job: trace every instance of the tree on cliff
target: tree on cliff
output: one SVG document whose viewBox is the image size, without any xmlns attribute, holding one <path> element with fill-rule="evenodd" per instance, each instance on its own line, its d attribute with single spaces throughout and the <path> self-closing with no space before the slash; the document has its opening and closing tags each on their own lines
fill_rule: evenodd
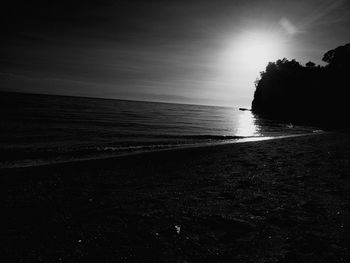
<svg viewBox="0 0 350 263">
<path fill-rule="evenodd" d="M 316 64 L 314 62 L 310 61 L 305 64 L 307 68 L 308 67 L 315 67 Z"/>
<path fill-rule="evenodd" d="M 260 78 L 256 83 L 256 89 L 252 105 L 252 109 L 254 113 L 272 118 L 276 118 L 288 121 L 314 123 L 312 124 L 330 125 L 341 124 L 345 122 L 350 123 L 345 113 L 347 109 L 348 99 L 347 95 L 349 87 L 348 75 L 350 74 L 350 43 L 325 53 L 323 60 L 328 63 L 325 67 L 317 66 L 312 62 L 308 62 L 305 67 L 301 65 L 296 60 L 281 59 L 274 62 L 269 62 L 265 70 L 260 74 Z"/>
<path fill-rule="evenodd" d="M 347 45 L 336 47 L 338 48 L 329 51 L 325 53 L 322 59 L 324 62 L 328 63 L 329 68 L 330 67 L 335 67 L 341 69 L 345 69 L 345 68 L 349 69 L 350 63 L 350 43 L 346 44 Z"/>
</svg>

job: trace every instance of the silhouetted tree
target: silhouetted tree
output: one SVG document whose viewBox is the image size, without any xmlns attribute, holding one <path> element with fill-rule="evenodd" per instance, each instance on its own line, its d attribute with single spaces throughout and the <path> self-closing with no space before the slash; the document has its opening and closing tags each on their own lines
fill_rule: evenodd
<svg viewBox="0 0 350 263">
<path fill-rule="evenodd" d="M 316 64 L 313 62 L 310 61 L 305 64 L 307 68 L 308 67 L 315 67 Z"/>
<path fill-rule="evenodd" d="M 325 62 L 329 64 L 327 65 L 331 67 L 344 68 L 349 68 L 350 62 L 350 43 L 343 46 L 340 46 L 335 49 L 329 51 L 325 53 L 322 59 Z"/>
</svg>

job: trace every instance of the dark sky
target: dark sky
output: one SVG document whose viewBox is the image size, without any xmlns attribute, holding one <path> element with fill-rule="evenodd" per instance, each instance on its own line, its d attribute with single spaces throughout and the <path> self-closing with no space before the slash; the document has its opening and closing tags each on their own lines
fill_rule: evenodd
<svg viewBox="0 0 350 263">
<path fill-rule="evenodd" d="M 264 42 L 274 39 L 276 50 L 267 54 L 268 60 L 274 60 L 280 57 L 294 58 L 303 63 L 311 60 L 320 64 L 322 55 L 327 51 L 350 41 L 350 1 L 342 0 L 275 0 L 265 1 L 233 0 L 213 1 L 187 0 L 119 1 L 115 0 L 83 1 L 64 1 L 47 2 L 29 1 L 24 2 L 14 1 L 1 8 L 1 26 L 0 90 L 41 93 L 175 102 L 203 104 L 249 106 L 251 102 L 254 89 L 254 81 L 260 71 L 265 68 L 258 63 L 259 58 L 255 59 L 247 55 L 252 68 L 246 69 L 240 64 L 244 53 L 250 50 L 252 40 L 247 35 L 256 33 L 259 37 L 253 41 Z"/>
</svg>

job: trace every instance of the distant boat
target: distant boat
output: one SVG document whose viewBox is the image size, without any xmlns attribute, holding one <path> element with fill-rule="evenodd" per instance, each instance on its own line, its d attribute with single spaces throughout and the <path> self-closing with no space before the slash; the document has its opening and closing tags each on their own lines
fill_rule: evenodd
<svg viewBox="0 0 350 263">
<path fill-rule="evenodd" d="M 294 128 L 294 125 L 291 123 L 290 123 L 285 126 L 288 128 Z"/>
<path fill-rule="evenodd" d="M 239 110 L 244 111 L 252 111 L 250 109 L 244 108 L 239 108 Z"/>
</svg>

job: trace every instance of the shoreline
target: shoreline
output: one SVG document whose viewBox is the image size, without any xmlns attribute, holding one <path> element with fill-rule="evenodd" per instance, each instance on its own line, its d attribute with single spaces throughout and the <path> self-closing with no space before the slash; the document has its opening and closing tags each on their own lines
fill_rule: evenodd
<svg viewBox="0 0 350 263">
<path fill-rule="evenodd" d="M 317 130 L 312 132 L 306 133 L 285 135 L 275 136 L 252 136 L 244 138 L 236 139 L 228 139 L 228 140 L 212 142 L 194 143 L 186 145 L 163 148 L 151 150 L 145 150 L 135 151 L 127 153 L 123 153 L 112 155 L 81 158 L 77 158 L 73 160 L 65 160 L 47 161 L 43 160 L 39 161 L 37 160 L 33 164 L 34 160 L 26 160 L 22 161 L 22 164 L 12 164 L 4 165 L 0 166 L 0 170 L 13 169 L 19 169 L 32 168 L 44 166 L 56 165 L 80 162 L 94 161 L 97 160 L 110 159 L 149 153 L 163 152 L 176 150 L 196 148 L 209 147 L 214 147 L 222 145 L 227 145 L 243 143 L 252 142 L 256 142 L 270 140 L 282 139 L 298 137 L 305 136 L 317 135 L 327 133 L 321 130 Z"/>
</svg>

